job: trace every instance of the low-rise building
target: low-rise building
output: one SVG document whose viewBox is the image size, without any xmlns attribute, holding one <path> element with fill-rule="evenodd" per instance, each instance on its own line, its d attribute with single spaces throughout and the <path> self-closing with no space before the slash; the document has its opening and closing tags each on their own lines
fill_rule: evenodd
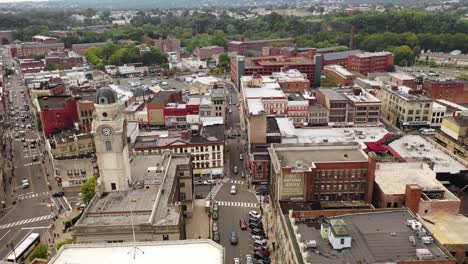
<svg viewBox="0 0 468 264">
<path fill-rule="evenodd" d="M 212 125 L 202 127 L 198 134 L 191 135 L 196 132 L 188 130 L 168 132 L 168 135 L 144 136 L 138 136 L 132 149 L 135 152 L 150 153 L 162 153 L 166 151 L 177 153 L 188 153 L 192 156 L 193 172 L 193 176 L 199 176 L 203 174 L 210 174 L 213 176 L 218 176 L 223 174 L 222 172 L 224 164 L 224 125 Z"/>
<path fill-rule="evenodd" d="M 289 70 L 278 72 L 273 72 L 272 77 L 277 80 L 282 90 L 287 93 L 290 92 L 301 92 L 299 93 L 310 91 L 310 82 L 307 78 L 305 74 L 296 69 L 289 69 Z"/>
<path fill-rule="evenodd" d="M 377 96 L 382 102 L 382 117 L 392 124 L 404 129 L 410 130 L 429 126 L 432 118 L 432 100 L 424 95 L 413 93 L 411 88 L 403 86 L 398 87 L 393 86 L 391 87 L 385 87 L 377 92 Z"/>
<path fill-rule="evenodd" d="M 46 138 L 50 137 L 53 134 L 58 132 L 63 129 L 74 127 L 74 124 L 79 122 L 76 100 L 70 96 L 48 96 L 44 97 L 37 98 L 39 109 L 42 130 Z"/>
<path fill-rule="evenodd" d="M 447 117 L 443 119 L 442 123 L 441 130 L 436 132 L 436 141 L 448 151 L 464 161 L 468 162 L 468 116 L 456 116 L 454 117 Z"/>
<path fill-rule="evenodd" d="M 339 65 L 345 68 L 347 68 L 348 64 L 348 57 L 352 55 L 364 53 L 360 50 L 355 50 L 337 51 L 323 52 L 319 51 L 322 49 L 318 49 L 317 52 L 322 54 L 323 60 L 323 66 L 330 65 Z"/>
<path fill-rule="evenodd" d="M 351 122 L 355 124 L 378 124 L 380 119 L 380 115 L 381 101 L 370 93 L 362 92 L 358 92 L 354 94 L 348 93 L 343 95 L 348 99 L 349 106 L 347 117 L 347 122 Z"/>
<path fill-rule="evenodd" d="M 403 72 L 394 72 L 390 73 L 389 72 L 390 80 L 390 81 L 398 86 L 404 86 L 414 89 L 417 89 L 416 78 L 410 75 Z"/>
<path fill-rule="evenodd" d="M 356 204 L 367 205 L 371 203 L 374 182 L 375 158 L 369 158 L 362 150 L 360 145 L 354 141 L 349 143 L 293 144 L 272 144 L 269 150 L 271 161 L 271 196 L 274 201 L 294 201 L 309 202 L 313 201 L 321 203 L 323 207 L 332 206 L 346 206 L 346 204 Z"/>
<path fill-rule="evenodd" d="M 34 43 L 21 43 L 17 44 L 10 49 L 11 54 L 13 57 L 24 58 L 30 58 L 35 55 L 42 55 L 52 51 L 63 51 L 65 48 L 64 43 L 36 43 L 32 42 Z"/>
<path fill-rule="evenodd" d="M 67 130 L 53 135 L 46 141 L 47 143 L 46 147 L 49 152 L 56 181 L 64 188 L 74 188 L 79 187 L 87 181 L 90 177 L 99 175 L 99 174 L 96 162 L 95 151 L 93 136 L 85 131 L 75 130 Z"/>
<path fill-rule="evenodd" d="M 163 38 L 155 39 L 154 42 L 154 47 L 155 47 L 167 53 L 170 52 L 177 52 L 181 47 L 181 41 L 178 39 L 168 37 L 170 38 Z"/>
<path fill-rule="evenodd" d="M 76 264 L 100 263 L 105 264 L 122 264 L 126 263 L 145 264 L 152 262 L 156 259 L 163 263 L 183 264 L 190 263 L 217 264 L 225 264 L 225 251 L 223 247 L 214 241 L 207 239 L 198 239 L 196 240 L 162 241 L 155 241 L 119 243 L 68 244 L 61 247 L 48 263 L 51 264 L 65 264 L 71 261 Z"/>
<path fill-rule="evenodd" d="M 327 78 L 331 78 L 337 82 L 339 84 L 343 86 L 349 86 L 353 85 L 354 81 L 357 77 L 352 73 L 342 66 L 338 65 L 329 65 L 324 67 L 324 73 Z"/>
<path fill-rule="evenodd" d="M 432 99 L 443 99 L 459 104 L 468 104 L 468 81 L 450 80 L 428 80 L 423 83 L 424 96 L 425 95 Z"/>
<path fill-rule="evenodd" d="M 284 116 L 287 114 L 287 110 L 288 100 L 286 95 L 281 89 L 279 84 L 274 78 L 267 76 L 242 76 L 241 82 L 243 101 L 246 102 L 250 99 L 258 99 L 262 102 L 264 111 L 265 111 L 266 115 L 273 115 L 277 116 L 280 115 Z"/>
<path fill-rule="evenodd" d="M 279 262 L 287 264 L 297 263 L 301 264 L 310 263 L 321 263 L 336 264 L 345 262 L 354 263 L 365 263 L 428 264 L 432 263 L 449 264 L 456 264 L 455 260 L 447 249 L 432 237 L 426 230 L 426 226 L 417 220 L 416 216 L 406 209 L 381 211 L 373 209 L 316 211 L 288 210 L 287 206 L 282 206 L 283 212 L 278 217 L 275 235 L 277 241 L 285 241 L 278 245 Z"/>
<path fill-rule="evenodd" d="M 375 179 L 374 204 L 377 208 L 396 208 L 407 207 L 416 214 L 423 216 L 434 214 L 449 214 L 458 215 L 461 203 L 459 199 L 439 182 L 436 178 L 436 173 L 430 168 L 428 164 L 421 162 L 383 162 L 376 165 Z"/>
<path fill-rule="evenodd" d="M 390 71 L 393 66 L 394 62 L 394 55 L 389 52 L 376 52 L 372 53 L 353 54 L 348 57 L 348 63 L 347 68 L 349 71 L 353 71 L 358 72 L 364 75 L 375 72 L 386 72 Z"/>
<path fill-rule="evenodd" d="M 224 47 L 216 46 L 209 46 L 205 47 L 197 48 L 195 52 L 196 52 L 197 57 L 202 60 L 212 59 L 216 59 L 220 54 L 224 53 Z"/>
<path fill-rule="evenodd" d="M 447 107 L 434 101 L 432 104 L 432 116 L 430 126 L 433 127 L 441 127 L 442 123 L 442 119 L 443 120 L 445 116 L 447 111 Z"/>
<path fill-rule="evenodd" d="M 316 94 L 317 100 L 322 106 L 329 110 L 329 122 L 334 123 L 342 123 L 347 122 L 348 112 L 348 99 L 343 95 L 339 93 L 333 89 L 326 89 L 322 88 L 317 90 Z"/>
<path fill-rule="evenodd" d="M 150 126 L 155 127 L 165 127 L 164 110 L 165 106 L 169 103 L 182 103 L 182 92 L 180 91 L 165 90 L 161 90 L 156 96 L 146 103 L 148 111 L 148 121 Z"/>
<path fill-rule="evenodd" d="M 83 57 L 72 51 L 65 50 L 63 51 L 49 52 L 45 57 L 44 61 L 46 66 L 59 68 L 62 69 L 71 69 L 71 68 L 80 66 L 84 64 L 84 60 Z"/>
</svg>

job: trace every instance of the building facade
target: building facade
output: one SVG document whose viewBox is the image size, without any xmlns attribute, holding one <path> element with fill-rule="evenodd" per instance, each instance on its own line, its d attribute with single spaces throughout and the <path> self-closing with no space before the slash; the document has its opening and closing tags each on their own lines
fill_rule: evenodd
<svg viewBox="0 0 468 264">
<path fill-rule="evenodd" d="M 296 44 L 295 45 L 295 40 L 292 38 L 286 38 L 282 39 L 271 39 L 267 40 L 245 41 L 232 41 L 228 42 L 228 52 L 234 52 L 238 55 L 245 55 L 244 53 L 248 51 L 256 52 L 260 53 L 263 47 L 277 45 L 290 46 L 294 47 Z"/>
<path fill-rule="evenodd" d="M 424 95 L 425 95 L 432 99 L 443 99 L 459 104 L 468 104 L 468 81 L 444 81 L 430 80 L 424 82 L 423 85 Z"/>
<path fill-rule="evenodd" d="M 354 54 L 348 57 L 348 63 L 347 67 L 349 71 L 355 71 L 365 75 L 369 73 L 378 72 L 387 72 L 393 67 L 394 61 L 394 57 L 392 53 L 388 52 L 376 52 L 372 53 Z"/>
<path fill-rule="evenodd" d="M 55 133 L 63 129 L 74 127 L 74 124 L 79 121 L 78 117 L 77 106 L 76 100 L 70 96 L 48 96 L 44 97 L 41 97 L 37 99 L 39 105 L 41 122 L 43 132 L 46 138 Z"/>
<path fill-rule="evenodd" d="M 468 117 L 464 116 L 457 116 L 453 117 L 447 117 L 443 119 L 442 124 L 440 131 L 436 131 L 436 141 L 445 148 L 446 148 L 448 152 L 452 153 L 458 157 L 466 162 L 468 159 Z"/>
</svg>

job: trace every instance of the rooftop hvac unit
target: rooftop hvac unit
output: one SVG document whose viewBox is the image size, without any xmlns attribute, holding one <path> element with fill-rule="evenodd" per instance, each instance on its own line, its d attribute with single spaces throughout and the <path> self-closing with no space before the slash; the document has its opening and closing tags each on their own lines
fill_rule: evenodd
<svg viewBox="0 0 468 264">
<path fill-rule="evenodd" d="M 421 249 L 416 249 L 416 255 L 419 260 L 428 260 L 433 259 L 433 255 L 432 254 L 429 250 L 430 249 L 423 248 L 419 248 Z"/>
<path fill-rule="evenodd" d="M 421 238 L 424 244 L 428 245 L 433 243 L 433 241 L 434 241 L 432 237 L 428 236 L 425 236 Z"/>
</svg>

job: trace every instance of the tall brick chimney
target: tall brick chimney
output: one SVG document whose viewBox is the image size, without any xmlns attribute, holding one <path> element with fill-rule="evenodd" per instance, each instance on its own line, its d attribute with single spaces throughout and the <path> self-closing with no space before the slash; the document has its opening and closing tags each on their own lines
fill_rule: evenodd
<svg viewBox="0 0 468 264">
<path fill-rule="evenodd" d="M 352 25 L 350 37 L 349 44 L 349 50 L 355 49 L 354 48 L 354 37 L 356 29 L 356 26 L 354 25 Z"/>
<path fill-rule="evenodd" d="M 422 189 L 419 185 L 415 184 L 408 184 L 406 185 L 405 194 L 405 206 L 411 210 L 412 212 L 416 214 L 418 212 L 419 208 L 420 199 L 422 194 Z"/>
</svg>

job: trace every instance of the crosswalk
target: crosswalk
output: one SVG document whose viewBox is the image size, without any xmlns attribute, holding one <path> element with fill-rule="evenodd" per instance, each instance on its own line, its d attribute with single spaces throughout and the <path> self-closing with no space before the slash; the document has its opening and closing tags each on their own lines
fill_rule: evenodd
<svg viewBox="0 0 468 264">
<path fill-rule="evenodd" d="M 37 197 L 44 196 L 48 195 L 48 192 L 44 191 L 45 192 L 35 193 L 30 193 L 19 195 L 18 194 L 18 199 L 20 200 L 24 200 L 33 198 Z"/>
<path fill-rule="evenodd" d="M 222 185 L 223 184 L 218 184 L 214 186 L 208 194 L 206 198 L 207 199 L 213 199 L 219 191 L 221 189 Z"/>
<path fill-rule="evenodd" d="M 5 229 L 13 227 L 30 223 L 37 222 L 53 218 L 54 217 L 52 214 L 48 215 L 47 215 L 31 218 L 15 222 L 2 225 L 0 225 L 0 230 L 3 229 Z"/>
<path fill-rule="evenodd" d="M 229 182 L 232 184 L 238 184 L 242 185 L 246 184 L 246 182 L 241 180 L 230 180 Z"/>
<path fill-rule="evenodd" d="M 33 162 L 24 164 L 25 167 L 36 165 L 37 165 L 42 163 L 39 161 L 35 162 Z"/>
<path fill-rule="evenodd" d="M 224 206 L 239 207 L 249 207 L 254 208 L 258 207 L 258 203 L 254 203 L 240 202 L 220 201 L 216 201 L 220 206 Z"/>
<path fill-rule="evenodd" d="M 37 139 L 25 139 L 26 143 L 27 142 L 37 141 Z M 13 140 L 17 142 L 18 142 L 23 140 L 19 138 Z"/>
</svg>

